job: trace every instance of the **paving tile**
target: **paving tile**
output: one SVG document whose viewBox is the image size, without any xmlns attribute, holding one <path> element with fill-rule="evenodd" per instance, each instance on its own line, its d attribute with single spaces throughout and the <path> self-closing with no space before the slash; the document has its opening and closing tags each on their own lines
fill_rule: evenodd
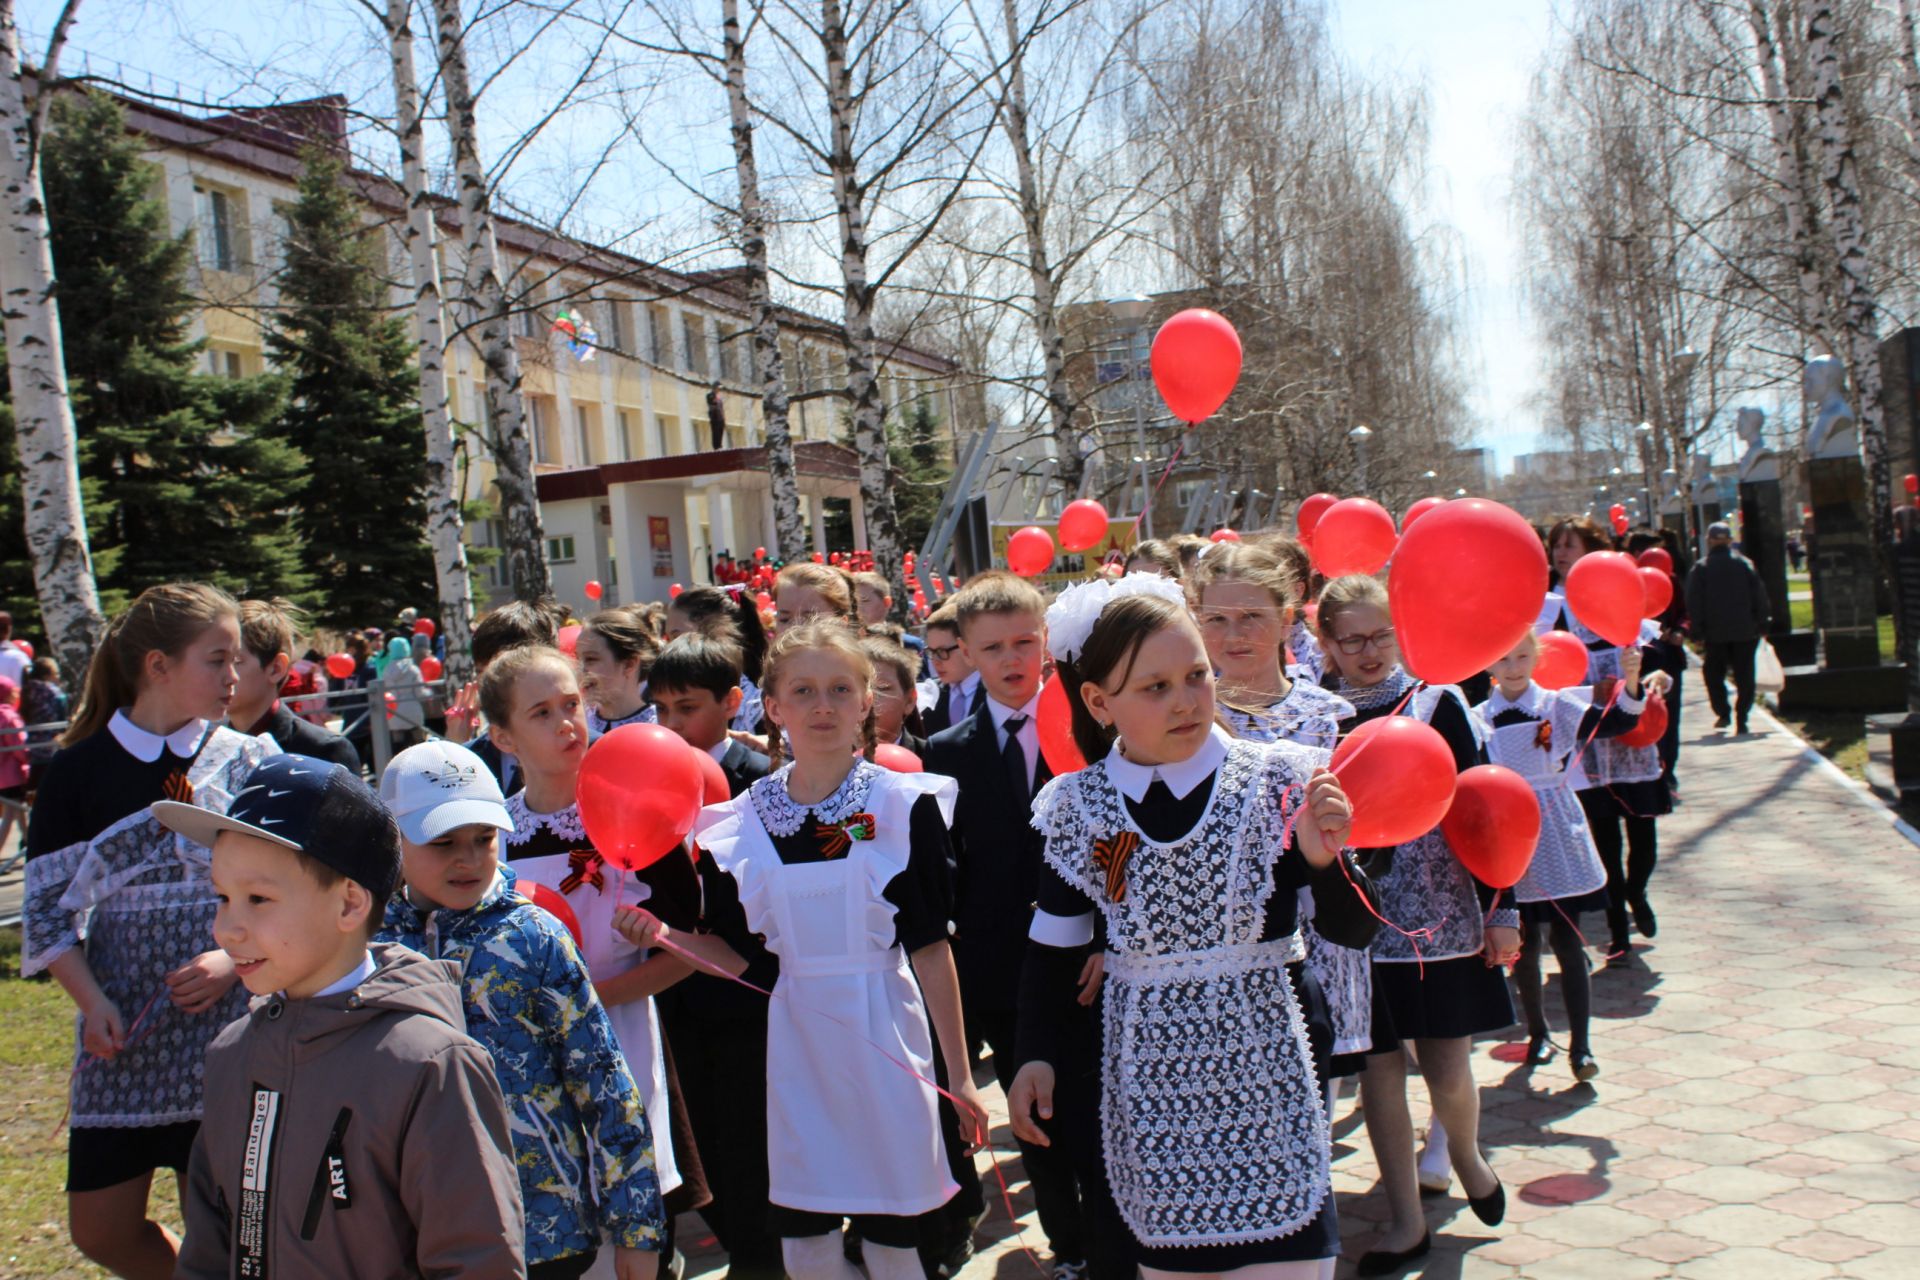
<svg viewBox="0 0 1920 1280">
<path fill-rule="evenodd" d="M 1751 1246 L 1770 1247 L 1782 1240 L 1810 1229 L 1810 1224 L 1803 1219 L 1763 1209 L 1753 1204 L 1740 1203 L 1720 1205 L 1673 1220 L 1666 1225 L 1685 1235 L 1713 1241 L 1724 1246 Z"/>
<path fill-rule="evenodd" d="M 1789 1214 L 1815 1222 L 1827 1221 L 1862 1206 L 1863 1202 L 1847 1195 L 1825 1190 L 1802 1187 L 1770 1198 L 1760 1203 L 1759 1207 L 1768 1211 Z"/>
<path fill-rule="evenodd" d="M 1671 1276 L 1685 1280 L 1824 1280 L 1839 1274 L 1830 1263 L 1783 1253 L 1777 1250 L 1752 1247 L 1734 1247 L 1690 1261 L 1672 1271 Z"/>
<path fill-rule="evenodd" d="M 1884 1246 L 1853 1236 L 1825 1230 L 1817 1230 L 1782 1242 L 1780 1248 L 1786 1252 L 1830 1263 L 1843 1264 L 1879 1251 Z"/>
<path fill-rule="evenodd" d="M 1725 1247 L 1718 1243 L 1673 1231 L 1665 1231 L 1625 1242 L 1621 1247 L 1627 1252 L 1672 1265 L 1683 1263 L 1714 1253 Z"/>
</svg>

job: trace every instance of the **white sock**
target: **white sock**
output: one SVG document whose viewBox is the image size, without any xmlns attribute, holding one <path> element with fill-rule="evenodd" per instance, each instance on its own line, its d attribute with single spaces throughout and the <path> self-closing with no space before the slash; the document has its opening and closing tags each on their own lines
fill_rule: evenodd
<svg viewBox="0 0 1920 1280">
<path fill-rule="evenodd" d="M 1425 1145 L 1419 1160 L 1419 1170 L 1424 1173 L 1451 1173 L 1448 1137 L 1439 1117 L 1436 1113 L 1430 1118 Z"/>
<path fill-rule="evenodd" d="M 870 1280 L 924 1280 L 925 1274 L 917 1249 L 911 1249 L 877 1245 L 871 1241 L 864 1241 L 863 1256 Z"/>
<path fill-rule="evenodd" d="M 860 1280 L 860 1272 L 845 1258 L 841 1232 L 835 1231 L 820 1235 L 797 1238 L 783 1238 L 781 1242 L 785 1269 L 791 1280 Z M 864 1245 L 865 1256 L 871 1259 L 875 1246 L 868 1242 Z"/>
</svg>

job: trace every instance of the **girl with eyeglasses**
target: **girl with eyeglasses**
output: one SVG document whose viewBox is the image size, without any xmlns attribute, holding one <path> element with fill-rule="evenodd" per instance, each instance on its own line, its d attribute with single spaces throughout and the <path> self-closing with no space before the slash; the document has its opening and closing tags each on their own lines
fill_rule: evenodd
<svg viewBox="0 0 1920 1280">
<path fill-rule="evenodd" d="M 1478 1148 L 1479 1100 L 1470 1060 L 1471 1036 L 1513 1025 L 1514 1012 L 1502 968 L 1519 952 L 1518 912 L 1510 902 L 1491 911 L 1495 892 L 1468 873 L 1437 829 L 1395 848 L 1366 851 L 1363 860 L 1378 889 L 1385 921 L 1373 941 L 1371 1045 L 1363 1067 L 1362 1105 L 1392 1217 L 1376 1248 L 1360 1258 L 1359 1276 L 1391 1275 L 1432 1248 L 1421 1204 L 1406 1086 L 1411 1045 L 1428 1085 L 1436 1117 L 1449 1135 L 1452 1163 L 1477 1218 L 1491 1226 L 1505 1218 L 1505 1189 Z M 1357 710 L 1340 724 L 1343 733 L 1389 713 L 1415 715 L 1432 726 L 1449 743 L 1459 770 L 1487 762 L 1465 697 L 1452 685 L 1426 687 L 1402 667 L 1384 586 L 1370 577 L 1348 576 L 1330 582 L 1320 596 L 1317 620 L 1332 690 Z"/>
</svg>

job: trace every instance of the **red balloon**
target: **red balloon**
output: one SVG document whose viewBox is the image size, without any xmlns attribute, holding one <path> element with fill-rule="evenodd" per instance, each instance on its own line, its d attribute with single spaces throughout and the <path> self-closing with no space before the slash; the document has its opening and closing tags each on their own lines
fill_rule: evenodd
<svg viewBox="0 0 1920 1280">
<path fill-rule="evenodd" d="M 1458 775 L 1454 799 L 1441 823 L 1445 838 L 1457 858 L 1477 879 L 1497 890 L 1515 885 L 1528 867 L 1536 847 L 1542 823 L 1538 797 L 1526 780 L 1513 770 L 1489 763 L 1471 768 Z"/>
<path fill-rule="evenodd" d="M 390 720 L 394 717 L 398 706 L 398 698 L 391 692 L 384 693 L 385 717 Z"/>
<path fill-rule="evenodd" d="M 582 627 L 578 624 L 570 624 L 559 628 L 556 639 L 556 645 L 565 655 L 572 656 L 576 654 L 578 640 Z"/>
<path fill-rule="evenodd" d="M 824 563 L 824 558 L 822 554 L 816 551 L 810 556 L 813 563 Z"/>
<path fill-rule="evenodd" d="M 1624 504 L 1616 502 L 1609 506 L 1609 515 L 1616 518 L 1626 515 L 1626 508 Z"/>
<path fill-rule="evenodd" d="M 604 590 L 602 584 L 597 580 L 590 580 L 584 584 L 583 593 L 590 600 L 598 601 L 602 599 Z"/>
<path fill-rule="evenodd" d="M 1340 500 L 1334 495 L 1325 493 L 1316 493 L 1303 500 L 1296 513 L 1296 528 L 1301 540 L 1309 546 L 1315 529 L 1324 512 Z"/>
<path fill-rule="evenodd" d="M 1624 734 L 1618 736 L 1615 741 L 1625 746 L 1642 747 L 1656 744 L 1665 732 L 1670 720 L 1670 709 L 1659 695 L 1650 695 L 1635 727 Z"/>
<path fill-rule="evenodd" d="M 909 749 L 896 743 L 877 745 L 874 755 L 874 762 L 891 771 L 902 773 L 917 773 L 924 772 L 924 767 L 920 758 Z"/>
<path fill-rule="evenodd" d="M 35 648 L 30 642 L 24 639 L 15 639 L 13 642 L 16 647 L 31 660 L 35 657 Z"/>
<path fill-rule="evenodd" d="M 1628 518 L 1623 512 L 1612 516 L 1612 525 L 1616 535 L 1625 535 L 1630 526 Z"/>
<path fill-rule="evenodd" d="M 766 559 L 767 553 L 765 547 L 756 547 L 753 554 L 756 561 L 762 561 Z"/>
<path fill-rule="evenodd" d="M 1456 770 L 1452 751 L 1443 737 L 1427 723 L 1408 715 L 1389 715 L 1363 723 L 1344 738 L 1333 752 L 1330 769 L 1339 778 L 1352 812 L 1351 846 L 1369 848 L 1399 845 L 1431 831 L 1445 815 L 1454 795 Z"/>
<path fill-rule="evenodd" d="M 705 780 L 698 760 L 680 737 L 657 724 L 631 724 L 615 729 L 598 739 L 588 749 L 579 774 L 577 796 L 580 816 L 594 847 L 608 863 L 630 871 L 642 870 L 674 850 L 690 831 L 704 799 Z"/>
<path fill-rule="evenodd" d="M 1668 551 L 1661 547 L 1650 547 L 1640 552 L 1636 559 L 1637 564 L 1643 567 L 1653 567 L 1669 575 L 1673 575 L 1674 567 L 1672 558 Z"/>
<path fill-rule="evenodd" d="M 774 601 L 771 595 L 765 591 L 759 591 L 755 597 L 755 604 L 762 611 L 769 610 L 774 607 Z"/>
<path fill-rule="evenodd" d="M 1047 681 L 1040 693 L 1036 716 L 1038 733 L 1043 757 L 1054 775 L 1058 776 L 1084 769 L 1087 763 L 1072 735 L 1070 710 L 1064 686 L 1057 677 Z"/>
<path fill-rule="evenodd" d="M 418 665 L 423 678 L 427 680 L 439 679 L 444 673 L 443 663 L 437 658 L 431 655 L 424 656 Z"/>
<path fill-rule="evenodd" d="M 693 747 L 689 744 L 687 748 L 700 772 L 702 780 L 702 803 L 707 806 L 724 803 L 731 798 L 731 788 L 725 772 L 716 759 L 707 751 Z"/>
<path fill-rule="evenodd" d="M 1338 501 L 1324 511 L 1315 526 L 1312 558 L 1318 571 L 1329 579 L 1350 574 L 1370 575 L 1377 572 L 1388 562 L 1398 541 L 1392 517 L 1382 506 L 1366 498 L 1356 497 Z"/>
<path fill-rule="evenodd" d="M 1640 567 L 1637 572 L 1641 578 L 1644 596 L 1642 616 L 1646 618 L 1659 618 L 1672 603 L 1674 592 L 1671 575 L 1655 568 Z"/>
<path fill-rule="evenodd" d="M 1403 535 L 1417 519 L 1448 500 L 1437 496 L 1431 496 L 1417 501 L 1410 506 L 1402 517 L 1401 531 Z"/>
<path fill-rule="evenodd" d="M 1506 654 L 1537 620 L 1547 589 L 1548 569 L 1544 547 L 1532 527 L 1512 509 L 1484 498 L 1451 499 L 1428 512 L 1398 543 L 1388 586 L 1391 612 L 1404 663 L 1417 676 L 1431 683 L 1454 683 L 1478 673 Z"/>
<path fill-rule="evenodd" d="M 1910 496 L 1920 494 L 1920 476 L 1913 473 L 1908 473 L 1903 476 L 1903 487 Z"/>
<path fill-rule="evenodd" d="M 412 629 L 413 633 L 426 636 L 431 639 L 437 633 L 437 627 L 433 619 L 421 617 L 415 620 Z"/>
<path fill-rule="evenodd" d="M 1585 646 L 1571 633 L 1564 631 L 1549 631 L 1538 637 L 1538 655 L 1532 679 L 1544 689 L 1553 690 L 1568 688 L 1584 683 L 1589 666 L 1589 655 Z"/>
<path fill-rule="evenodd" d="M 1060 548 L 1068 552 L 1080 552 L 1099 546 L 1108 536 L 1110 525 L 1108 513 L 1102 504 L 1092 499 L 1081 499 L 1067 505 L 1062 512 L 1058 525 Z"/>
<path fill-rule="evenodd" d="M 1176 418 L 1195 425 L 1212 415 L 1228 399 L 1240 375 L 1243 355 L 1240 341 L 1232 325 L 1221 315 L 1206 309 L 1188 309 L 1173 316 L 1160 328 L 1153 342 L 1150 357 L 1152 376 L 1164 402 Z"/>
<path fill-rule="evenodd" d="M 1006 553 L 1008 569 L 1020 577 L 1033 577 L 1046 571 L 1055 556 L 1053 538 L 1043 529 L 1037 526 L 1026 526 L 1011 535 Z"/>
<path fill-rule="evenodd" d="M 681 583 L 672 583 L 669 588 L 669 595 L 670 599 L 676 599 L 685 590 Z"/>
<path fill-rule="evenodd" d="M 343 680 L 351 678 L 357 670 L 355 659 L 349 653 L 341 652 L 329 656 L 325 662 L 325 670 L 332 678 Z"/>
<path fill-rule="evenodd" d="M 564 897 L 551 887 L 528 881 L 521 881 L 519 887 L 532 905 L 551 914 L 564 926 L 572 937 L 577 947 L 583 945 L 582 930 L 576 915 Z"/>
<path fill-rule="evenodd" d="M 1215 529 L 1210 536 L 1210 540 L 1215 543 L 1241 542 L 1240 534 L 1230 528 L 1223 528 Z"/>
<path fill-rule="evenodd" d="M 1624 553 L 1601 551 L 1583 555 L 1569 572 L 1565 584 L 1565 600 L 1576 617 L 1590 630 L 1615 645 L 1631 644 L 1639 635 L 1646 596 L 1635 561 Z"/>
</svg>

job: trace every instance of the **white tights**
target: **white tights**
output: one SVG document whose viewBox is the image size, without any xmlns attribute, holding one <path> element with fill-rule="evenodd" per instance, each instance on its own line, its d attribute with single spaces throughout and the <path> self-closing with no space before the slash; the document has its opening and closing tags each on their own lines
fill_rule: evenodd
<svg viewBox="0 0 1920 1280">
<path fill-rule="evenodd" d="M 1145 1280 L 1326 1280 L 1332 1276 L 1338 1258 L 1247 1265 L 1225 1272 L 1209 1273 L 1174 1272 L 1143 1266 L 1139 1269 Z"/>
<path fill-rule="evenodd" d="M 783 1266 L 791 1280 L 861 1280 L 861 1272 L 845 1258 L 842 1233 L 836 1231 L 814 1236 L 782 1239 Z M 883 1246 L 868 1240 L 862 1243 L 862 1254 L 870 1280 L 924 1280 L 925 1273 L 916 1249 Z"/>
</svg>

